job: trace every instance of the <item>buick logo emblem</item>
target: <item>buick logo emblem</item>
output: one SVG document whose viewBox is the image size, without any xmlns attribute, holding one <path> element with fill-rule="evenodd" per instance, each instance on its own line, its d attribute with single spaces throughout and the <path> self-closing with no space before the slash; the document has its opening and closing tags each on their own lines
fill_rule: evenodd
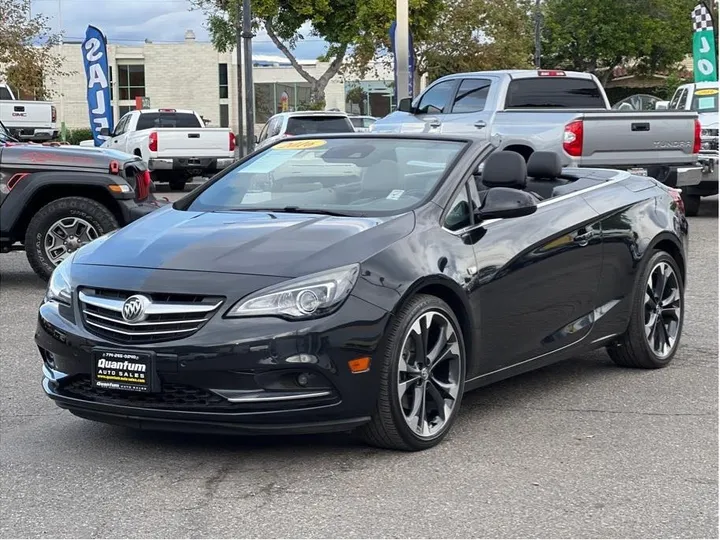
<svg viewBox="0 0 720 540">
<path fill-rule="evenodd" d="M 125 321 L 133 323 L 134 322 L 140 322 L 146 318 L 146 309 L 151 304 L 151 300 L 147 297 L 142 295 L 134 295 L 126 299 L 122 307 L 122 316 Z"/>
</svg>

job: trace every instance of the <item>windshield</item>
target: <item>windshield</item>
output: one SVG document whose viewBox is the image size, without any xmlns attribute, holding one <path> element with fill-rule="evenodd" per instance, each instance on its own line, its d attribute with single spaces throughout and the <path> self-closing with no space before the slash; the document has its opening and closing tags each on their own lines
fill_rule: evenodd
<svg viewBox="0 0 720 540">
<path fill-rule="evenodd" d="M 351 125 L 345 117 L 333 116 L 324 117 L 322 116 L 310 116 L 304 117 L 294 116 L 289 118 L 286 130 L 287 135 L 306 135 L 334 133 L 346 133 L 354 131 Z"/>
<path fill-rule="evenodd" d="M 270 147 L 253 158 L 235 168 L 205 189 L 186 208 L 191 211 L 273 210 L 277 211 L 348 215 L 383 215 L 399 213 L 415 207 L 433 191 L 465 146 L 463 142 L 411 139 L 363 138 L 288 140 Z"/>
<path fill-rule="evenodd" d="M 719 90 L 716 88 L 705 88 L 701 89 L 697 89 L 694 94 L 691 109 L 700 113 L 707 112 L 718 112 L 718 98 Z"/>
</svg>

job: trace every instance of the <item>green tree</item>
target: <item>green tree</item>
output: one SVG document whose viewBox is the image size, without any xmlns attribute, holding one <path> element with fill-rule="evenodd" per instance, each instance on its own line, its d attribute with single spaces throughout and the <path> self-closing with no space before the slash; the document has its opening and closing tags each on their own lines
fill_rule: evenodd
<svg viewBox="0 0 720 540">
<path fill-rule="evenodd" d="M 62 69 L 61 59 L 55 54 L 53 49 L 60 39 L 60 35 L 51 33 L 47 18 L 41 15 L 31 16 L 30 0 L 0 0 L 0 80 L 5 80 L 13 88 L 23 93 L 33 95 L 39 99 L 50 98 L 53 93 L 47 83 L 58 77 L 65 75 Z"/>
<path fill-rule="evenodd" d="M 638 73 L 644 74 L 664 71 L 671 68 L 691 52 L 692 28 L 690 13 L 699 0 L 546 0 L 543 9 L 543 67 L 552 67 L 591 72 L 599 77 L 603 83 L 610 82 L 616 67 L 623 65 Z"/>
<path fill-rule="evenodd" d="M 264 29 L 274 44 L 288 59 L 299 75 L 311 85 L 311 104 L 317 105 L 324 101 L 324 91 L 331 78 L 343 69 L 348 52 L 353 51 L 349 63 L 359 77 L 365 75 L 378 47 L 389 46 L 389 28 L 395 17 L 395 0 L 252 0 L 254 30 Z M 221 52 L 232 50 L 235 45 L 239 22 L 237 16 L 239 0 L 192 0 L 193 4 L 207 14 L 207 25 L 214 45 Z M 321 38 L 328 42 L 328 49 L 318 60 L 330 63 L 325 72 L 317 78 L 312 75 L 297 61 L 294 52 L 296 45 L 307 37 Z M 443 0 L 409 0 L 410 17 L 413 31 L 421 37 L 425 35 L 423 31 L 429 28 Z M 302 28 L 307 22 L 312 26 L 309 35 L 303 35 Z"/>
</svg>

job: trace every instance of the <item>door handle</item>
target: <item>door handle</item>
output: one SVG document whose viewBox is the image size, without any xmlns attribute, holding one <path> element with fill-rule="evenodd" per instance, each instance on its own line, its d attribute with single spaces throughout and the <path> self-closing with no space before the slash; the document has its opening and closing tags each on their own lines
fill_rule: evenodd
<svg viewBox="0 0 720 540">
<path fill-rule="evenodd" d="M 591 239 L 596 235 L 591 231 L 586 231 L 584 232 L 580 232 L 572 239 L 575 243 L 583 247 L 588 245 Z"/>
<path fill-rule="evenodd" d="M 481 129 L 485 128 L 487 124 L 486 123 L 486 122 L 481 120 L 474 123 L 474 127 Z"/>
<path fill-rule="evenodd" d="M 431 118 L 427 120 L 428 125 L 432 128 L 439 128 L 441 125 L 441 123 L 439 119 L 435 118 Z"/>
</svg>

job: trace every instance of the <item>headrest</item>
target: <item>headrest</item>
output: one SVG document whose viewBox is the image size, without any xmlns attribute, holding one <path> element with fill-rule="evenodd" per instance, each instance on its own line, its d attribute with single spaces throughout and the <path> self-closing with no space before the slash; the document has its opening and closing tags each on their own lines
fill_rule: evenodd
<svg viewBox="0 0 720 540">
<path fill-rule="evenodd" d="M 385 190 L 390 191 L 394 189 L 400 188 L 400 180 L 398 172 L 398 164 L 394 161 L 383 159 L 366 168 L 362 177 L 362 190 Z"/>
<path fill-rule="evenodd" d="M 490 155 L 484 164 L 482 176 L 482 183 L 489 188 L 494 187 L 506 187 L 520 189 L 524 189 L 527 184 L 527 167 L 524 159 L 519 153 L 508 151 L 499 151 Z"/>
<path fill-rule="evenodd" d="M 530 157 L 527 163 L 527 168 L 528 176 L 535 178 L 557 178 L 562 175 L 562 161 L 560 156 L 556 153 L 552 152 L 539 151 L 533 153 Z"/>
</svg>

